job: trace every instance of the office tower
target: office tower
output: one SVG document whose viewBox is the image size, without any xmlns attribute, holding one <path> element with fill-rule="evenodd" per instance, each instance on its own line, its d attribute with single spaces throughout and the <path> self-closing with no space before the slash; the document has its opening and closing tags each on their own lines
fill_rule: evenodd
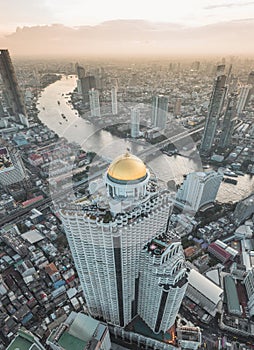
<svg viewBox="0 0 254 350">
<path fill-rule="evenodd" d="M 96 88 L 95 76 L 85 76 L 85 71 L 83 67 L 77 66 L 76 67 L 76 68 L 78 76 L 77 87 L 78 91 L 82 96 L 82 101 L 85 106 L 88 106 L 89 104 L 89 91 Z"/>
<path fill-rule="evenodd" d="M 112 87 L 111 92 L 111 97 L 112 113 L 113 115 L 117 115 L 118 113 L 118 108 L 117 93 L 117 87 Z"/>
<path fill-rule="evenodd" d="M 131 110 L 131 136 L 132 138 L 136 138 L 139 137 L 140 131 L 140 111 L 139 107 L 133 107 Z"/>
<path fill-rule="evenodd" d="M 252 215 L 254 214 L 254 195 L 250 195 L 250 196 L 237 203 L 236 207 L 234 211 L 233 216 L 235 221 L 238 225 L 242 223 Z"/>
<path fill-rule="evenodd" d="M 229 146 L 234 129 L 236 121 L 237 120 L 236 113 L 237 95 L 231 95 L 228 100 L 227 105 L 223 119 L 222 131 L 220 137 L 219 143 L 219 147 L 224 148 L 228 146 Z"/>
<path fill-rule="evenodd" d="M 174 116 L 179 116 L 181 113 L 181 98 L 176 98 L 174 108 Z"/>
<path fill-rule="evenodd" d="M 231 74 L 231 75 L 228 79 L 228 95 L 232 94 L 236 94 L 238 89 L 238 77 L 233 76 L 233 74 Z"/>
<path fill-rule="evenodd" d="M 158 127 L 159 129 L 163 129 L 166 127 L 168 108 L 168 101 L 169 101 L 168 97 L 161 95 L 157 95 L 159 96 L 153 96 L 152 101 L 152 124 L 154 127 Z"/>
<path fill-rule="evenodd" d="M 99 117 L 101 116 L 100 107 L 99 94 L 98 90 L 93 89 L 89 91 L 89 96 L 90 106 L 91 116 L 94 117 Z"/>
<path fill-rule="evenodd" d="M 25 180 L 26 180 L 27 175 L 26 174 L 26 170 L 23 163 L 21 156 L 17 149 L 9 147 L 1 146 L 0 144 L 0 184 L 5 187 L 8 186 L 12 185 L 16 183 L 19 183 Z"/>
<path fill-rule="evenodd" d="M 182 326 L 178 326 L 177 328 L 177 332 L 178 344 L 182 350 L 184 349 L 189 350 L 196 350 L 200 347 L 201 343 L 201 332 L 199 327 Z"/>
<path fill-rule="evenodd" d="M 252 85 L 254 88 L 254 71 L 251 71 L 248 77 L 247 84 L 248 85 Z"/>
<path fill-rule="evenodd" d="M 223 178 L 223 174 L 218 172 L 212 171 L 210 172 L 197 172 L 189 173 L 177 193 L 177 200 L 181 205 L 196 211 L 205 206 L 214 202 L 216 198 L 219 188 Z"/>
<path fill-rule="evenodd" d="M 223 74 L 225 70 L 225 64 L 219 64 L 218 66 L 217 64 L 216 71 L 216 75 L 219 76 Z"/>
<path fill-rule="evenodd" d="M 82 313 L 77 313 L 72 311 L 65 321 L 56 329 L 52 331 L 46 342 L 52 350 L 68 350 L 72 349 L 97 350 L 111 350 L 111 343 L 108 329 L 106 325 Z"/>
<path fill-rule="evenodd" d="M 143 320 L 154 332 L 166 331 L 174 322 L 187 286 L 188 271 L 185 265 L 183 250 L 179 238 L 168 229 L 168 223 L 172 208 L 169 191 L 162 189 L 158 189 L 156 183 L 150 179 L 150 172 L 141 160 L 128 152 L 118 157 L 112 162 L 104 176 L 107 195 L 97 195 L 91 203 L 83 207 L 67 206 L 60 210 L 61 217 L 90 314 L 95 317 L 100 317 L 106 321 L 117 326 L 124 327 L 140 313 Z"/>
<path fill-rule="evenodd" d="M 225 97 L 226 91 L 225 83 L 226 81 L 226 75 L 221 75 L 216 78 L 214 83 L 212 95 L 210 101 L 208 108 L 208 116 L 207 114 L 205 125 L 203 137 L 201 142 L 200 151 L 202 153 L 209 153 L 213 145 L 214 140 L 217 126 L 218 122 L 222 109 Z"/>
<path fill-rule="evenodd" d="M 250 85 L 246 85 L 241 87 L 239 96 L 238 100 L 237 109 L 237 113 L 238 115 L 242 113 L 245 108 L 246 104 L 247 104 L 250 91 L 252 86 Z"/>
<path fill-rule="evenodd" d="M 254 71 L 251 71 L 248 77 L 247 84 L 250 85 L 251 85 L 251 89 L 250 89 L 249 93 L 246 104 L 250 99 L 252 95 L 253 97 L 254 93 Z"/>
<path fill-rule="evenodd" d="M 26 112 L 23 98 L 20 91 L 15 73 L 8 50 L 0 49 L 0 73 L 3 81 L 4 89 L 4 95 L 6 98 L 6 102 L 10 109 L 10 113 L 15 116 L 17 122 L 21 122 L 24 125 L 29 126 L 28 121 L 26 117 Z"/>
<path fill-rule="evenodd" d="M 25 349 L 32 350 L 46 350 L 44 346 L 40 343 L 39 339 L 35 336 L 29 331 L 24 329 L 25 330 L 20 329 L 19 331 L 18 329 L 18 333 L 14 339 L 7 348 L 6 350 L 21 350 Z"/>
<path fill-rule="evenodd" d="M 85 78 L 85 69 L 77 63 L 76 62 L 75 66 L 78 78 L 79 79 Z"/>
<path fill-rule="evenodd" d="M 252 267 L 247 273 L 246 277 L 245 277 L 243 282 L 245 286 L 247 294 L 248 299 L 248 303 L 247 304 L 250 316 L 250 317 L 254 316 L 254 268 Z"/>
</svg>

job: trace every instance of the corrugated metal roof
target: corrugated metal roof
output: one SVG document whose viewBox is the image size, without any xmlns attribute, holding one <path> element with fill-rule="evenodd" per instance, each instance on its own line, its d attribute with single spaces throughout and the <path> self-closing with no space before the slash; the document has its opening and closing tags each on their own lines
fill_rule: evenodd
<svg viewBox="0 0 254 350">
<path fill-rule="evenodd" d="M 228 310 L 230 313 L 237 314 L 241 315 L 241 310 L 238 297 L 237 291 L 235 283 L 233 279 L 230 275 L 228 275 L 224 277 L 225 287 L 225 291 L 226 293 Z"/>
<path fill-rule="evenodd" d="M 216 305 L 217 305 L 221 298 L 223 291 L 223 290 L 204 276 L 197 271 L 193 269 L 191 269 L 189 276 L 189 283 L 196 289 L 201 293 L 204 295 Z"/>
</svg>

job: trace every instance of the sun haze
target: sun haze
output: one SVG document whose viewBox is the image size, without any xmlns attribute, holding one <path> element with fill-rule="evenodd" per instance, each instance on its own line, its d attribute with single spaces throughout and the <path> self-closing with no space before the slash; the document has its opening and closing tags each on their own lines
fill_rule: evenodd
<svg viewBox="0 0 254 350">
<path fill-rule="evenodd" d="M 217 52 L 228 54 L 253 54 L 253 48 L 249 45 L 254 28 L 254 1 L 226 0 L 215 1 L 211 0 L 180 0 L 176 1 L 160 0 L 153 2 L 130 0 L 119 5 L 119 1 L 113 0 L 102 1 L 96 0 L 88 2 L 81 0 L 43 0 L 39 1 L 27 0 L 10 0 L 0 2 L 0 46 L 9 48 L 15 55 L 38 55 L 45 54 L 45 47 L 47 47 L 47 54 L 52 55 L 54 50 L 59 55 L 87 53 L 88 55 L 121 54 L 132 51 L 136 54 L 148 54 L 152 53 L 169 54 L 174 50 L 176 54 L 199 54 L 203 52 L 210 54 Z M 65 47 L 68 42 L 69 48 Z"/>
</svg>

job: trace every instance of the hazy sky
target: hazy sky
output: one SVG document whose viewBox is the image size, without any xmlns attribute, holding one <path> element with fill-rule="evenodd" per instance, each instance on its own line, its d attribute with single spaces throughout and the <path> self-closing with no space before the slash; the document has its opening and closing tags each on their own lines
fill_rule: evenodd
<svg viewBox="0 0 254 350">
<path fill-rule="evenodd" d="M 169 22 L 183 24 L 187 26 L 196 26 L 225 21 L 254 18 L 254 1 L 242 0 L 158 0 L 154 1 L 144 0 L 130 0 L 126 1 L 116 0 L 0 0 L 0 33 L 6 33 L 15 31 L 16 27 L 61 23 L 69 26 L 90 25 L 94 25 L 104 21 L 116 19 L 141 19 L 159 22 Z"/>
</svg>

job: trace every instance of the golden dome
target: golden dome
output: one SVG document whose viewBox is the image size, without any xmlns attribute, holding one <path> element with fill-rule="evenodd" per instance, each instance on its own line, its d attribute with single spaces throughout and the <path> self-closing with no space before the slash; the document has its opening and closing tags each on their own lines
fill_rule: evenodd
<svg viewBox="0 0 254 350">
<path fill-rule="evenodd" d="M 147 172 L 146 166 L 145 165 L 142 161 L 142 160 L 135 156 L 127 152 L 127 153 L 116 158 L 111 164 L 108 169 L 108 175 L 112 178 L 117 180 L 126 181 L 131 181 L 138 180 L 146 176 Z"/>
</svg>

